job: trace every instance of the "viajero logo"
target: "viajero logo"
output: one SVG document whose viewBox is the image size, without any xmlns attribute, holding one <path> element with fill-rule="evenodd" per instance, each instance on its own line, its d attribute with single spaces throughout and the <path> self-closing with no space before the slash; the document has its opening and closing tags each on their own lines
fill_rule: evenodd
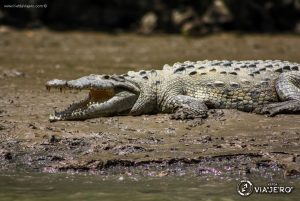
<svg viewBox="0 0 300 201">
<path fill-rule="evenodd" d="M 252 182 L 251 182 L 248 180 L 242 180 L 238 183 L 237 188 L 237 190 L 238 194 L 244 197 L 250 196 L 252 194 L 253 190 L 253 186 Z"/>
<path fill-rule="evenodd" d="M 259 194 L 290 194 L 295 188 L 292 186 L 282 186 L 277 183 L 271 182 L 273 183 L 268 183 L 268 184 L 264 186 L 262 185 L 254 185 L 251 181 L 247 180 L 241 180 L 237 185 L 237 190 L 238 194 L 244 197 L 250 196 L 252 193 Z"/>
</svg>

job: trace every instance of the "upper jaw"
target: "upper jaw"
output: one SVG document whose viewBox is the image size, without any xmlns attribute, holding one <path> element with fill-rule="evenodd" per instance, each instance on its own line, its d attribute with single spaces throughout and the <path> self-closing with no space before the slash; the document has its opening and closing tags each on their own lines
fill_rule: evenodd
<svg viewBox="0 0 300 201">
<path fill-rule="evenodd" d="M 110 77 L 107 75 L 88 75 L 90 76 L 85 76 L 75 80 L 70 80 L 70 81 L 55 79 L 51 80 L 46 83 L 46 89 L 49 90 L 52 88 L 57 88 L 61 90 L 64 89 L 76 89 L 80 90 L 87 89 L 97 89 L 101 90 L 119 88 L 130 91 L 133 93 L 138 94 L 139 92 L 139 88 L 134 84 L 125 79 L 124 77 L 115 75 Z"/>
</svg>

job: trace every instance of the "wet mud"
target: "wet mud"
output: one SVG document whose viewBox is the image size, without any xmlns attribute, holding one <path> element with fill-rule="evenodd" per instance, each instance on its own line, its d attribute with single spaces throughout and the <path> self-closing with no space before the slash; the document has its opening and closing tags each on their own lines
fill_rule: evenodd
<svg viewBox="0 0 300 201">
<path fill-rule="evenodd" d="M 2 170 L 18 170 L 52 172 L 88 172 L 102 174 L 125 172 L 129 174 L 133 172 L 148 176 L 158 176 L 190 174 L 201 176 L 256 175 L 261 176 L 276 175 L 280 177 L 300 177 L 300 115 L 281 115 L 270 117 L 232 110 L 211 110 L 207 119 L 203 120 L 199 119 L 186 121 L 171 120 L 167 114 L 133 116 L 106 117 L 80 121 L 48 122 L 48 115 L 54 111 L 64 108 L 71 102 L 86 96 L 86 92 L 63 92 L 55 91 L 47 92 L 43 86 L 46 81 L 54 78 L 65 79 L 77 78 L 86 74 L 123 73 L 129 70 L 159 68 L 165 63 L 173 63 L 178 61 L 208 59 L 280 59 L 300 62 L 299 51 L 300 37 L 288 35 L 269 36 L 226 34 L 216 35 L 203 38 L 184 38 L 177 36 L 163 36 L 144 37 L 133 35 L 108 35 L 96 33 L 80 33 L 74 32 L 58 33 L 45 30 L 29 31 L 17 31 L 2 27 L 0 45 L 0 166 Z"/>
</svg>

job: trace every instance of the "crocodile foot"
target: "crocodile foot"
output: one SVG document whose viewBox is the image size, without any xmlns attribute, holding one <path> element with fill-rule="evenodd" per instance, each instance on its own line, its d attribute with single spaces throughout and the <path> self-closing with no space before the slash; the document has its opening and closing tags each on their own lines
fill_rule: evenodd
<svg viewBox="0 0 300 201">
<path fill-rule="evenodd" d="M 261 108 L 257 108 L 254 112 L 260 114 L 267 114 L 270 116 L 274 116 L 278 114 L 287 113 L 299 113 L 300 111 L 300 101 L 295 100 L 292 100 L 283 102 L 275 103 L 274 103 L 262 106 Z"/>
<path fill-rule="evenodd" d="M 184 119 L 207 118 L 208 114 L 207 115 L 208 110 L 207 106 L 201 101 L 196 99 L 195 98 L 183 95 L 179 95 L 174 98 L 174 102 L 176 103 L 174 114 L 173 112 L 170 116 L 170 119 L 179 119 L 183 120 Z"/>
</svg>

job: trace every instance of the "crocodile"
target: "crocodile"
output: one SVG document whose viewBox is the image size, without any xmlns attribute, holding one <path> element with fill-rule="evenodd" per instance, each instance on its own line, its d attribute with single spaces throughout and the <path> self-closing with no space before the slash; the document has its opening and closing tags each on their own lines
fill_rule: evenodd
<svg viewBox="0 0 300 201">
<path fill-rule="evenodd" d="M 134 115 L 165 113 L 169 113 L 172 119 L 182 119 L 207 118 L 209 109 L 236 109 L 247 112 L 254 112 L 258 114 L 265 114 L 271 116 L 284 113 L 299 113 L 300 109 L 300 64 L 288 61 L 274 60 L 247 60 L 241 61 L 231 60 L 203 60 L 201 61 L 192 61 L 178 62 L 172 65 L 165 64 L 162 70 L 151 70 L 129 71 L 128 73 L 119 75 L 97 75 L 93 74 L 69 81 L 56 79 L 51 80 L 46 83 L 46 87 L 49 91 L 52 88 L 63 90 L 67 89 L 76 90 L 88 90 L 88 96 L 84 99 L 78 102 L 73 103 L 66 109 L 60 112 L 56 112 L 48 117 L 51 122 L 62 120 L 82 120 L 99 117 L 119 115 Z"/>
</svg>

